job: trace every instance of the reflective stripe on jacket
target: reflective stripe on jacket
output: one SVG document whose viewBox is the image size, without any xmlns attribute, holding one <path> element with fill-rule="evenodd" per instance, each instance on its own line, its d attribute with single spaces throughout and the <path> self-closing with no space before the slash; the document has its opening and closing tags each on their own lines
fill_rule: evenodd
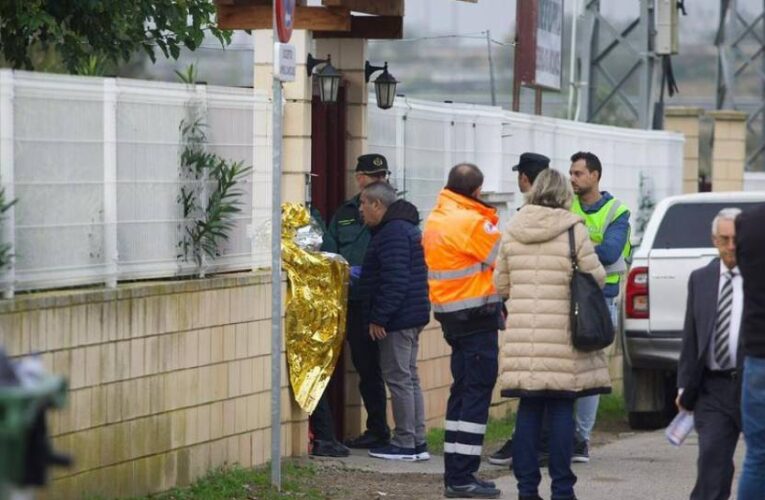
<svg viewBox="0 0 765 500">
<path fill-rule="evenodd" d="M 602 244 L 608 226 L 615 220 L 623 215 L 628 211 L 627 207 L 617 200 L 613 198 L 607 202 L 596 212 L 592 213 L 588 213 L 583 210 L 578 196 L 575 196 L 572 204 L 571 211 L 583 218 L 586 226 L 589 232 L 591 241 L 596 245 Z M 606 284 L 618 284 L 622 274 L 626 273 L 628 266 L 628 261 L 631 251 L 631 247 L 628 236 L 625 242 L 620 258 L 615 262 L 608 265 L 604 265 L 607 275 L 606 280 Z"/>
<path fill-rule="evenodd" d="M 495 209 L 476 199 L 461 195 L 445 188 L 440 193 L 435 207 L 430 214 L 425 224 L 423 234 L 423 245 L 429 272 L 429 288 L 431 303 L 437 319 L 443 323 L 441 314 L 455 313 L 482 308 L 490 304 L 499 304 L 502 300 L 496 293 L 492 280 L 492 275 L 499 249 L 500 233 L 497 227 L 498 217 Z M 486 314 L 492 314 L 499 309 L 491 308 Z"/>
</svg>

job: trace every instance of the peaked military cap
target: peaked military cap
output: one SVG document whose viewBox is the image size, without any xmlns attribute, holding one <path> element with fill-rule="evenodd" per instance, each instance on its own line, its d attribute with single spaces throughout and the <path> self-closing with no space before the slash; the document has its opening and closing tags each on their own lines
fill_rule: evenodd
<svg viewBox="0 0 765 500">
<path fill-rule="evenodd" d="M 512 167 L 513 171 L 529 172 L 530 171 L 540 171 L 549 167 L 550 160 L 547 156 L 540 154 L 530 152 L 526 152 L 521 155 L 518 164 Z"/>
<path fill-rule="evenodd" d="M 371 175 L 389 173 L 387 161 L 383 155 L 377 154 L 366 154 L 358 157 L 355 172 Z"/>
</svg>

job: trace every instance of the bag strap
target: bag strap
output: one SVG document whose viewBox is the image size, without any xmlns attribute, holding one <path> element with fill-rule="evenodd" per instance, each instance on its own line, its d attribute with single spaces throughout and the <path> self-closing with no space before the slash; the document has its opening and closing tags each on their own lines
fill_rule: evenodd
<svg viewBox="0 0 765 500">
<path fill-rule="evenodd" d="M 574 230 L 574 226 L 570 226 L 568 230 L 568 237 L 569 243 L 570 257 L 572 265 L 572 270 L 578 270 L 578 263 L 576 254 L 575 243 Z"/>
</svg>

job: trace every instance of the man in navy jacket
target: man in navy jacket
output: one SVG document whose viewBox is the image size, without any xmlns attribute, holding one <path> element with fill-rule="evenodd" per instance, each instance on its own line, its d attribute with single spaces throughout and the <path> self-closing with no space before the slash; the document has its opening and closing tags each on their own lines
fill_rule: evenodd
<svg viewBox="0 0 765 500">
<path fill-rule="evenodd" d="M 384 380 L 390 390 L 395 426 L 394 437 L 388 445 L 370 449 L 370 456 L 386 459 L 416 461 L 430 458 L 426 448 L 424 403 L 416 365 L 419 334 L 430 319 L 430 304 L 428 295 L 427 272 L 418 224 L 420 217 L 415 206 L 404 200 L 398 200 L 394 188 L 387 183 L 377 182 L 365 187 L 360 196 L 360 211 L 366 225 L 371 228 L 372 237 L 364 258 L 359 288 L 363 307 L 363 316 L 371 338 L 379 342 L 381 367 Z"/>
</svg>

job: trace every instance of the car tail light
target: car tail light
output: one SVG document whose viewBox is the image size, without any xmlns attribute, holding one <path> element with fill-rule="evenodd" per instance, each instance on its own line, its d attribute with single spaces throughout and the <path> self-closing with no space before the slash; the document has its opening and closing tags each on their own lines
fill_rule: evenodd
<svg viewBox="0 0 765 500">
<path fill-rule="evenodd" d="M 649 318 L 650 307 L 649 303 L 648 286 L 648 267 L 636 267 L 631 270 L 629 274 L 626 289 L 626 317 L 633 319 L 645 319 Z"/>
</svg>

